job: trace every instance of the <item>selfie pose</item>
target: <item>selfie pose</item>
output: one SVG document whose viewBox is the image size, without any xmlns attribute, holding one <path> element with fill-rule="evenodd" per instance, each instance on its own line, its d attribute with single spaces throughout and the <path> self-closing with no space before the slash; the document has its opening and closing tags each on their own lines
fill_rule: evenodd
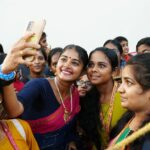
<svg viewBox="0 0 150 150">
<path fill-rule="evenodd" d="M 72 143 L 70 148 L 69 143 L 76 140 L 76 136 L 74 134 L 74 128 L 77 114 L 80 110 L 79 101 L 79 95 L 77 90 L 74 85 L 74 83 L 79 77 L 86 66 L 88 61 L 88 57 L 87 53 L 84 49 L 79 46 L 75 45 L 69 45 L 64 48 L 62 53 L 58 61 L 56 69 L 56 77 L 52 79 L 53 78 L 42 78 L 34 79 L 27 83 L 20 93 L 16 94 L 13 89 L 11 84 L 3 88 L 5 102 L 5 107 L 9 116 L 13 118 L 15 117 L 19 117 L 27 121 L 30 125 L 41 150 L 64 150 L 68 147 L 70 149 L 75 146 Z M 8 60 L 4 62 L 3 70 L 7 70 L 7 66 Z M 14 66 L 13 70 L 16 68 Z M 22 50 L 20 54 L 22 54 Z"/>
<path fill-rule="evenodd" d="M 37 143 L 33 135 L 30 127 L 27 122 L 24 121 L 19 119 L 12 119 L 8 120 L 0 120 L 0 149 L 3 150 L 39 150 L 38 144 Z M 22 38 L 13 46 L 11 50 L 7 55 L 2 65 L 0 65 L 0 89 L 1 103 L 3 103 L 5 96 L 3 98 L 2 86 L 4 89 L 6 85 L 7 86 L 12 83 L 15 77 L 15 72 L 10 72 L 12 71 L 16 68 L 18 63 L 30 65 L 32 63 L 23 59 L 23 56 L 29 55 L 34 56 L 35 54 L 35 52 L 30 50 L 23 50 L 26 48 L 39 48 L 39 45 L 37 45 L 26 42 L 26 40 L 30 38 L 33 34 L 27 34 Z M 8 92 L 7 95 L 7 96 L 11 97 L 11 94 L 10 96 Z M 15 93 L 13 86 L 12 89 Z M 1 113 L 0 116 L 2 115 Z"/>
</svg>

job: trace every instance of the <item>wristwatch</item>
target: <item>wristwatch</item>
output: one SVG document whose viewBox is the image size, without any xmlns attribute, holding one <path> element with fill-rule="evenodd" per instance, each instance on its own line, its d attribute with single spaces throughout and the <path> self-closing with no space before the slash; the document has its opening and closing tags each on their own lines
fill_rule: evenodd
<svg viewBox="0 0 150 150">
<path fill-rule="evenodd" d="M 14 79 L 16 75 L 15 71 L 11 72 L 7 74 L 5 74 L 3 73 L 1 67 L 2 69 L 2 65 L 0 65 L 0 79 L 2 80 L 9 81 Z"/>
</svg>

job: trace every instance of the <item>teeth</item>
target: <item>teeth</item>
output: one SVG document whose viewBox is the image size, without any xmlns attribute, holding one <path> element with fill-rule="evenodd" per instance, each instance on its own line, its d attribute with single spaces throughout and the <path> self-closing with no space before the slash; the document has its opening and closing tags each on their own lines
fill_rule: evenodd
<svg viewBox="0 0 150 150">
<path fill-rule="evenodd" d="M 61 71 L 65 74 L 66 74 L 70 75 L 71 73 L 67 71 Z"/>
</svg>

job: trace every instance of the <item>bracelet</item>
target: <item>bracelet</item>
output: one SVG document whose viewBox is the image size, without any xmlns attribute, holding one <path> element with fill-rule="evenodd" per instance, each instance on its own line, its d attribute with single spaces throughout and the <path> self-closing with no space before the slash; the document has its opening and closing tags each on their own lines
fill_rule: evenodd
<svg viewBox="0 0 150 150">
<path fill-rule="evenodd" d="M 2 65 L 0 65 L 0 79 L 2 80 L 9 81 L 14 79 L 16 75 L 15 71 L 11 72 L 7 74 L 4 74 L 2 71 Z"/>
</svg>

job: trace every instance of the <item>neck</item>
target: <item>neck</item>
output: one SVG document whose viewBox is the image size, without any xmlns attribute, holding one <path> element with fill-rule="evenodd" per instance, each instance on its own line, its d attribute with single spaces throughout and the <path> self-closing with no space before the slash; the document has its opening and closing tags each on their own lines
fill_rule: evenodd
<svg viewBox="0 0 150 150">
<path fill-rule="evenodd" d="M 55 77 L 55 80 L 61 94 L 63 98 L 70 94 L 69 91 L 70 93 L 70 87 L 71 89 L 72 82 L 68 82 L 64 81 L 57 77 Z"/>
<path fill-rule="evenodd" d="M 133 131 L 136 131 L 142 124 L 147 118 L 148 120 L 148 113 L 146 112 L 139 112 L 135 113 L 135 116 L 131 122 L 129 126 Z"/>
<path fill-rule="evenodd" d="M 103 103 L 111 102 L 110 101 L 113 89 L 114 84 L 113 81 L 114 80 L 109 80 L 108 82 L 102 85 L 98 85 L 97 88 L 100 94 L 100 101 Z"/>
<path fill-rule="evenodd" d="M 40 72 L 41 73 L 35 73 L 37 74 L 30 72 L 30 77 L 33 78 L 40 78 L 45 76 Z"/>
</svg>

